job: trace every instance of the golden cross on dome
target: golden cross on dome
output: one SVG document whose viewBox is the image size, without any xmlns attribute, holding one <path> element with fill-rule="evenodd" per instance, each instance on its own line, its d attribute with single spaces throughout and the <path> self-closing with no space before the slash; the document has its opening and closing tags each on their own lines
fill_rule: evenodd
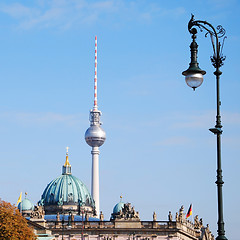
<svg viewBox="0 0 240 240">
<path fill-rule="evenodd" d="M 66 154 L 66 160 L 64 166 L 64 167 L 68 166 L 72 167 L 71 166 L 68 159 L 68 153 L 69 147 L 66 147 L 66 151 L 67 149 Z"/>
<path fill-rule="evenodd" d="M 68 152 L 69 148 L 67 145 L 66 149 L 66 153 L 68 156 Z"/>
</svg>

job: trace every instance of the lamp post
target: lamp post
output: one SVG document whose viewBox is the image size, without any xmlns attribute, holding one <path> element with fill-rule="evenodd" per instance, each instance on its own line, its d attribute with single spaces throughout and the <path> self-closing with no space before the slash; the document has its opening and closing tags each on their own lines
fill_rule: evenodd
<svg viewBox="0 0 240 240">
<path fill-rule="evenodd" d="M 65 214 L 63 212 L 62 217 L 62 240 L 64 239 L 64 223 L 65 219 L 63 218 L 65 218 Z"/>
<path fill-rule="evenodd" d="M 72 226 L 72 213 L 73 212 L 69 211 L 68 220 L 68 227 L 71 228 Z"/>
<path fill-rule="evenodd" d="M 84 239 L 83 233 L 84 227 L 84 220 L 83 222 L 84 215 L 84 210 L 81 211 L 82 215 L 82 229 L 81 236 L 82 240 Z"/>
<path fill-rule="evenodd" d="M 200 28 L 201 33 L 204 29 L 206 32 L 205 36 L 210 35 L 212 45 L 213 49 L 213 55 L 211 59 L 212 64 L 216 70 L 215 70 L 214 74 L 216 77 L 216 87 L 217 107 L 216 124 L 214 128 L 209 129 L 212 133 L 216 135 L 217 139 L 217 182 L 216 180 L 217 188 L 218 214 L 218 235 L 215 240 L 228 240 L 225 236 L 224 224 L 223 215 L 223 197 L 222 188 L 224 183 L 223 180 L 221 162 L 221 140 L 222 128 L 220 110 L 221 101 L 220 100 L 220 84 L 219 82 L 221 73 L 220 68 L 223 64 L 225 58 L 222 54 L 223 47 L 225 38 L 225 29 L 220 25 L 215 29 L 209 22 L 194 19 L 194 15 L 193 14 L 188 24 L 188 29 L 193 38 L 192 42 L 190 46 L 191 54 L 191 61 L 188 69 L 182 73 L 185 77 L 186 82 L 188 86 L 192 87 L 194 90 L 202 84 L 203 80 L 203 76 L 206 72 L 203 70 L 201 70 L 197 61 L 197 50 L 198 46 L 195 40 L 196 38 L 197 31 L 196 27 Z M 219 38 L 223 38 L 222 43 L 219 42 Z"/>
<path fill-rule="evenodd" d="M 72 213 L 73 212 L 69 211 L 68 222 L 68 229 L 71 229 L 72 227 Z M 69 240 L 71 239 L 71 232 L 69 232 Z"/>
</svg>

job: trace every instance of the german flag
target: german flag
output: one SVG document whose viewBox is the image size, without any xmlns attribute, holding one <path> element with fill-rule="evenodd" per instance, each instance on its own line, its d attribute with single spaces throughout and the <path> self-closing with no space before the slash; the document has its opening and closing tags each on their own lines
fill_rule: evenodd
<svg viewBox="0 0 240 240">
<path fill-rule="evenodd" d="M 190 217 L 192 214 L 192 203 L 189 208 L 187 213 L 186 218 Z"/>
</svg>

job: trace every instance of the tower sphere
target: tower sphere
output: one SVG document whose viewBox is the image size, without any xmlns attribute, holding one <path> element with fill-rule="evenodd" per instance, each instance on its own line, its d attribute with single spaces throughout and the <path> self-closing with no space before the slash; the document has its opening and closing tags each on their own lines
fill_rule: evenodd
<svg viewBox="0 0 240 240">
<path fill-rule="evenodd" d="M 89 146 L 90 145 L 92 147 L 99 147 L 105 142 L 106 138 L 106 134 L 105 132 L 100 126 L 96 125 L 93 125 L 89 127 L 85 133 L 85 140 Z"/>
</svg>

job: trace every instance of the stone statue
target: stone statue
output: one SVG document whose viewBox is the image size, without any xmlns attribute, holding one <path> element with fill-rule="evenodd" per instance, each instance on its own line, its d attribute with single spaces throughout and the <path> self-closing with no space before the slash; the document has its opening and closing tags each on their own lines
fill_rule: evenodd
<svg viewBox="0 0 240 240">
<path fill-rule="evenodd" d="M 179 214 L 179 222 L 181 222 L 182 224 L 183 219 L 182 214 Z"/>
<path fill-rule="evenodd" d="M 42 206 L 41 205 L 39 206 L 34 206 L 34 210 L 31 212 L 30 217 L 31 218 L 38 219 L 42 219 L 44 217 L 45 213 Z"/>
<path fill-rule="evenodd" d="M 209 225 L 208 223 L 205 229 L 205 232 L 206 240 L 214 240 L 214 237 L 211 233 L 210 228 L 209 230 Z"/>
<path fill-rule="evenodd" d="M 101 210 L 100 213 L 100 221 L 103 221 L 104 220 L 104 216 Z"/>
<path fill-rule="evenodd" d="M 183 204 L 179 210 L 179 213 L 183 213 L 184 209 L 184 208 Z"/>
<path fill-rule="evenodd" d="M 177 223 L 179 220 L 178 212 L 176 212 L 176 214 L 175 219 Z"/>
<path fill-rule="evenodd" d="M 157 216 L 154 210 L 153 215 L 153 221 L 157 221 Z"/>
<path fill-rule="evenodd" d="M 87 212 L 85 215 L 85 221 L 89 221 L 89 216 Z"/>
<path fill-rule="evenodd" d="M 60 220 L 60 215 L 58 211 L 56 218 L 56 221 L 59 222 Z"/>
<path fill-rule="evenodd" d="M 183 210 L 184 212 L 184 207 L 183 204 L 179 210 L 179 221 L 182 222 L 183 222 L 184 215 Z"/>
<path fill-rule="evenodd" d="M 135 211 L 134 207 L 133 206 L 132 208 L 130 203 L 125 203 L 127 204 L 124 204 L 123 208 L 117 213 L 113 213 L 111 217 L 111 219 L 123 219 L 127 220 L 132 219 L 138 220 L 139 218 L 139 213 Z"/>
<path fill-rule="evenodd" d="M 185 216 L 184 212 L 184 208 L 183 204 L 179 210 L 179 222 L 181 222 L 181 223 L 185 221 L 184 215 Z"/>
<path fill-rule="evenodd" d="M 199 229 L 200 227 L 200 223 L 198 219 L 198 215 L 196 215 L 194 219 L 194 227 L 195 229 Z"/>
<path fill-rule="evenodd" d="M 131 210 L 132 217 L 133 215 L 134 217 L 136 213 L 134 207 L 134 205 Z"/>
<path fill-rule="evenodd" d="M 172 215 L 170 210 L 169 212 L 168 219 L 171 223 L 172 221 Z"/>
</svg>

